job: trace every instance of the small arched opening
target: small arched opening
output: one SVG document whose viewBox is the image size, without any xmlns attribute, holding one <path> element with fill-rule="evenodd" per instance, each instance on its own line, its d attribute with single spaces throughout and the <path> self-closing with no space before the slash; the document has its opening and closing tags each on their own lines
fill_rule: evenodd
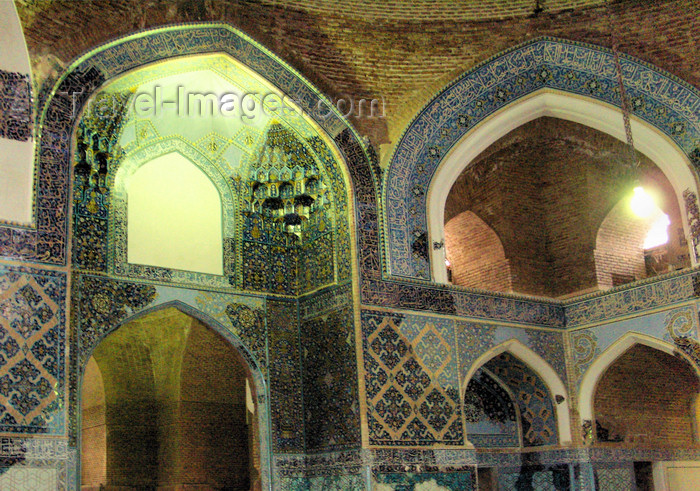
<svg viewBox="0 0 700 491">
<path fill-rule="evenodd" d="M 697 425 L 696 420 L 698 408 L 697 400 L 700 393 L 700 381 L 695 371 L 684 358 L 677 357 L 645 344 L 634 344 L 615 359 L 602 374 L 595 388 L 593 403 L 596 439 L 599 444 L 649 447 L 694 447 L 697 442 Z"/>
<path fill-rule="evenodd" d="M 570 443 L 569 408 L 564 385 L 551 367 L 535 353 L 516 340 L 512 339 L 491 349 L 473 364 L 464 399 L 464 412 L 468 438 L 477 450 L 487 452 L 502 451 L 507 448 L 518 449 L 534 447 L 539 448 Z M 502 487 L 509 489 L 539 489 L 538 479 L 552 480 L 559 483 L 565 488 L 569 486 L 570 478 L 566 466 L 556 465 L 535 466 L 525 464 L 519 468 L 489 467 L 478 467 L 480 489 L 496 489 Z"/>
<path fill-rule="evenodd" d="M 81 489 L 120 488 L 162 488 L 204 487 L 208 489 L 259 489 L 261 472 L 256 400 L 252 374 L 240 353 L 216 332 L 198 320 L 174 308 L 165 308 L 135 319 L 108 335 L 93 352 L 84 371 L 81 394 Z"/>
<path fill-rule="evenodd" d="M 478 368 L 470 380 L 465 393 L 465 412 L 467 423 L 467 432 L 470 442 L 478 448 L 503 447 L 534 447 L 557 445 L 559 440 L 558 431 L 558 420 L 554 400 L 545 382 L 527 365 L 511 353 L 505 351 L 498 354 Z"/>
<path fill-rule="evenodd" d="M 629 196 L 620 199 L 612 208 L 602 221 L 597 233 L 595 251 L 595 264 L 598 288 L 604 290 L 637 280 L 643 279 L 690 266 L 688 246 L 683 229 L 681 213 L 671 185 L 666 177 L 657 167 L 648 165 L 643 171 L 644 178 L 643 183 L 645 192 L 652 198 L 643 214 L 636 214 L 631 205 Z"/>
</svg>

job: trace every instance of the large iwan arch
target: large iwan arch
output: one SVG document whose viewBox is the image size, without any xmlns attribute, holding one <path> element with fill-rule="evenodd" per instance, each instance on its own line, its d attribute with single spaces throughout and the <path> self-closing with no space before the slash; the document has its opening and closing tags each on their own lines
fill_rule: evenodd
<svg viewBox="0 0 700 491">
<path fill-rule="evenodd" d="M 466 164 L 496 140 L 518 126 L 541 116 L 553 116 L 587 125 L 625 141 L 619 97 L 616 93 L 617 82 L 613 52 L 603 48 L 551 38 L 542 38 L 513 49 L 488 61 L 463 75 L 432 100 L 406 130 L 393 155 L 385 180 L 383 193 L 388 230 L 387 237 L 388 270 L 391 275 L 447 282 L 444 267 L 444 249 L 439 246 L 442 240 L 444 201 L 447 191 Z M 698 166 L 696 145 L 700 134 L 700 120 L 697 113 L 700 97 L 697 90 L 675 78 L 631 57 L 621 56 L 621 61 L 627 95 L 635 101 L 632 123 L 637 148 L 662 169 L 675 189 L 679 202 L 684 189 L 697 193 L 697 180 L 692 166 Z M 683 217 L 684 227 L 688 232 L 687 217 Z"/>
</svg>

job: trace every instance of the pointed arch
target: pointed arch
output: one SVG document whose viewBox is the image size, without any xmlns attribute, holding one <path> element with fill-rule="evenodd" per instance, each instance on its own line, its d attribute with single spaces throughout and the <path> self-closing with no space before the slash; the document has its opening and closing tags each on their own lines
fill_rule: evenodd
<svg viewBox="0 0 700 491">
<path fill-rule="evenodd" d="M 552 89 L 542 89 L 511 104 L 492 115 L 464 136 L 443 159 L 430 182 L 427 200 L 428 230 L 431 241 L 440 241 L 444 236 L 444 213 L 447 194 L 465 166 L 491 145 L 512 130 L 540 117 L 549 116 L 582 124 L 610 135 L 621 141 L 625 140 L 624 128 L 619 124 L 620 116 L 619 110 L 605 103 Z M 635 147 L 656 163 L 668 178 L 674 190 L 686 234 L 689 230 L 688 217 L 684 212 L 685 206 L 683 191 L 689 188 L 697 193 L 697 186 L 689 158 L 659 130 L 633 117 L 631 124 L 636 137 Z M 432 277 L 436 282 L 447 283 L 447 277 L 444 267 L 444 249 L 430 249 L 431 257 Z"/>
<path fill-rule="evenodd" d="M 465 210 L 455 216 L 445 224 L 445 242 L 446 264 L 450 263 L 451 273 L 451 284 L 473 288 L 478 288 L 502 292 L 511 292 L 513 283 L 509 258 L 506 255 L 501 239 L 494 229 L 479 216 L 471 210 Z"/>
<path fill-rule="evenodd" d="M 611 345 L 594 360 L 585 373 L 581 381 L 578 394 L 578 410 L 581 421 L 592 421 L 594 413 L 593 409 L 595 392 L 598 383 L 608 368 L 623 354 L 634 346 L 638 344 L 657 349 L 672 356 L 679 356 L 688 362 L 700 379 L 700 370 L 685 353 L 677 349 L 671 344 L 656 338 L 647 335 L 634 332 L 628 332 Z"/>
<path fill-rule="evenodd" d="M 123 160 L 110 178 L 112 188 L 109 205 L 113 212 L 109 216 L 109 229 L 113 231 L 112 235 L 113 239 L 106 244 L 108 251 L 108 269 L 122 275 L 138 276 L 145 270 L 165 271 L 154 266 L 128 262 L 129 250 L 128 243 L 132 238 L 126 231 L 131 225 L 128 219 L 129 211 L 128 189 L 133 176 L 144 166 L 168 157 L 175 157 L 192 165 L 213 185 L 217 194 L 214 198 L 219 201 L 218 231 L 220 235 L 217 245 L 219 260 L 223 258 L 224 244 L 235 236 L 235 221 L 239 208 L 239 202 L 232 190 L 223 168 L 199 150 L 181 138 L 173 137 L 161 140 L 155 145 L 136 151 Z M 186 277 L 203 278 L 203 272 L 182 272 L 188 268 L 174 268 L 169 272 L 171 280 Z M 231 261 L 224 261 L 216 267 L 221 269 L 218 275 L 231 275 L 241 266 Z M 220 278 L 222 284 L 228 284 L 226 279 Z"/>
<path fill-rule="evenodd" d="M 58 79 L 39 114 L 36 137 L 39 144 L 35 153 L 36 189 L 52 189 L 44 196 L 38 192 L 35 207 L 43 213 L 41 220 L 29 230 L 23 231 L 21 237 L 0 247 L 0 253 L 9 259 L 37 260 L 49 264 L 66 265 L 66 246 L 68 222 L 65 211 L 68 206 L 73 144 L 71 135 L 88 100 L 108 81 L 139 67 L 174 57 L 218 52 L 226 54 L 248 67 L 295 101 L 303 113 L 308 116 L 326 137 L 334 152 L 338 152 L 343 164 L 339 170 L 349 187 L 349 194 L 362 203 L 375 205 L 375 193 L 376 173 L 366 146 L 357 132 L 326 97 L 299 73 L 257 42 L 229 25 L 216 23 L 198 23 L 153 29 L 124 37 L 98 47 L 75 60 Z M 11 226 L 0 225 L 0 232 L 12 235 Z M 353 199 L 349 199 L 352 217 L 355 213 Z"/>
<path fill-rule="evenodd" d="M 240 356 L 250 372 L 253 386 L 252 391 L 259 409 L 256 413 L 257 425 L 259 429 L 258 438 L 262 488 L 267 490 L 272 484 L 272 464 L 270 460 L 271 450 L 270 434 L 268 430 L 270 414 L 267 410 L 267 383 L 260 363 L 246 345 L 231 330 L 209 315 L 195 308 L 180 300 L 173 300 L 138 311 L 116 323 L 112 325 L 103 325 L 101 332 L 93 337 L 90 345 L 78 345 L 78 352 L 73 354 L 78 364 L 77 369 L 78 383 L 77 381 L 78 395 L 74 403 L 77 407 L 71 409 L 80 415 L 83 381 L 88 363 L 96 349 L 108 336 L 124 326 L 145 317 L 155 312 L 173 308 L 191 317 L 210 329 L 223 338 Z M 77 441 L 80 448 L 82 440 L 81 415 L 77 421 Z M 78 454 L 77 465 L 80 470 L 80 454 Z"/>
<path fill-rule="evenodd" d="M 571 430 L 568 397 L 566 387 L 550 364 L 520 341 L 516 339 L 510 339 L 488 350 L 475 360 L 469 369 L 463 381 L 465 387 L 476 371 L 491 360 L 502 353 L 507 352 L 517 358 L 524 363 L 537 374 L 548 388 L 556 413 L 559 444 L 563 445 L 571 443 Z M 563 398 L 562 403 L 557 403 L 558 395 Z"/>
<path fill-rule="evenodd" d="M 483 63 L 463 75 L 440 92 L 416 117 L 404 133 L 393 155 L 385 177 L 383 193 L 388 231 L 388 270 L 393 275 L 445 282 L 444 251 L 426 245 L 442 241 L 444 194 L 461 169 L 482 150 L 509 131 L 539 116 L 553 116 L 581 123 L 625 141 L 617 86 L 614 56 L 611 51 L 601 47 L 554 38 L 541 38 L 516 47 Z M 700 92 L 690 85 L 635 58 L 623 55 L 620 59 L 628 95 L 635 100 L 632 124 L 639 150 L 663 169 L 674 187 L 680 203 L 682 192 L 687 188 L 697 193 L 696 167 L 700 164 L 697 142 L 700 137 L 700 123 L 696 109 L 700 103 Z M 688 232 L 686 216 L 684 226 Z"/>
</svg>

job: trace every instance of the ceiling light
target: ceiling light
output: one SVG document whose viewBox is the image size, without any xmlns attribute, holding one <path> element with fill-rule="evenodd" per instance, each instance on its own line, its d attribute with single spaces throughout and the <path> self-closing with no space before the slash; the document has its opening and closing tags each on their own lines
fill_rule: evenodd
<svg viewBox="0 0 700 491">
<path fill-rule="evenodd" d="M 632 197 L 630 201 L 630 205 L 633 213 L 640 218 L 647 218 L 653 213 L 656 207 L 654 200 L 650 194 L 646 192 L 642 186 L 639 185 L 634 188 Z"/>
</svg>

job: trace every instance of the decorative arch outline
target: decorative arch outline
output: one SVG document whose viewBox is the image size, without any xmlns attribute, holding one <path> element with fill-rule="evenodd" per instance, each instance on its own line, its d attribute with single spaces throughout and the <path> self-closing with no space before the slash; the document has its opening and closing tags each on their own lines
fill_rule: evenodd
<svg viewBox="0 0 700 491">
<path fill-rule="evenodd" d="M 77 377 L 77 396 L 74 401 L 73 411 L 78 415 L 76 419 L 77 448 L 81 448 L 82 434 L 81 413 L 80 409 L 81 405 L 83 377 L 87 363 L 97 346 L 111 334 L 126 324 L 160 310 L 174 308 L 191 317 L 201 322 L 225 339 L 243 358 L 251 373 L 258 405 L 257 415 L 259 432 L 261 475 L 263 489 L 271 489 L 272 478 L 271 449 L 269 426 L 269 402 L 267 398 L 267 384 L 259 363 L 255 356 L 235 334 L 215 319 L 203 312 L 179 300 L 175 300 L 143 309 L 110 326 L 104 326 L 104 330 L 97 336 L 93 336 L 91 345 L 86 347 L 79 344 L 79 352 L 73 355 L 79 362 Z M 76 459 L 78 467 L 76 471 L 76 476 L 80 476 L 80 463 L 81 455 L 78 451 Z"/>
<path fill-rule="evenodd" d="M 657 349 L 672 356 L 679 356 L 689 363 L 700 380 L 700 368 L 684 353 L 671 344 L 651 336 L 634 332 L 628 332 L 621 337 L 605 350 L 592 362 L 585 373 L 579 386 L 578 401 L 578 409 L 581 422 L 593 421 L 594 411 L 594 396 L 598 383 L 608 368 L 623 354 L 637 344 L 643 345 Z"/>
<path fill-rule="evenodd" d="M 361 204 L 375 202 L 376 173 L 366 146 L 352 125 L 337 111 L 326 97 L 298 72 L 254 40 L 231 26 L 219 23 L 197 23 L 148 30 L 107 43 L 86 53 L 73 62 L 58 79 L 46 98 L 39 119 L 35 160 L 37 193 L 35 203 L 36 225 L 30 229 L 16 230 L 12 226 L 0 224 L 0 235 L 13 236 L 13 240 L 3 242 L 0 253 L 9 259 L 28 260 L 48 264 L 65 265 L 67 261 L 68 201 L 70 197 L 71 154 L 73 149 L 72 134 L 83 108 L 91 96 L 106 82 L 140 66 L 174 57 L 217 52 L 225 53 L 242 63 L 295 100 L 299 106 L 328 138 L 343 161 L 342 172 L 350 187 L 349 194 L 355 196 Z"/>
<path fill-rule="evenodd" d="M 469 369 L 462 383 L 465 388 L 475 372 L 489 361 L 502 353 L 507 352 L 516 357 L 530 368 L 540 377 L 547 387 L 553 400 L 552 402 L 556 412 L 559 441 L 559 445 L 566 445 L 571 443 L 570 406 L 568 400 L 568 394 L 565 386 L 551 365 L 536 353 L 517 339 L 510 339 L 491 348 L 476 359 Z M 556 400 L 557 396 L 563 397 L 563 401 L 558 404 Z"/>
<path fill-rule="evenodd" d="M 605 48 L 553 38 L 544 37 L 516 47 L 493 58 L 464 74 L 430 101 L 405 131 L 393 155 L 384 181 L 383 194 L 387 232 L 387 267 L 391 275 L 446 282 L 446 275 L 439 266 L 445 253 L 432 245 L 442 240 L 444 195 L 467 162 L 503 134 L 539 116 L 549 115 L 583 123 L 623 140 L 624 136 L 613 52 Z M 637 135 L 638 148 L 655 162 L 665 162 L 665 171 L 679 196 L 687 188 L 697 193 L 697 170 L 700 166 L 700 91 L 675 77 L 633 57 L 622 55 L 620 59 L 627 93 L 633 103 L 633 129 Z M 577 101 L 576 107 L 572 112 L 571 103 Z"/>
<path fill-rule="evenodd" d="M 217 276 L 205 273 L 187 272 L 158 267 L 129 264 L 127 258 L 127 185 L 129 177 L 141 166 L 152 160 L 170 153 L 178 153 L 200 169 L 211 181 L 218 192 L 221 200 L 223 255 L 227 249 L 227 241 L 232 242 L 236 232 L 236 217 L 238 213 L 239 201 L 235 196 L 223 169 L 195 147 L 179 137 L 172 137 L 136 150 L 124 158 L 110 177 L 111 188 L 110 199 L 108 254 L 108 271 L 133 277 L 137 277 L 156 272 L 171 277 L 177 276 L 197 283 L 228 285 L 228 281 Z M 234 264 L 224 258 L 224 276 L 231 276 L 240 268 L 240 264 Z"/>
</svg>

